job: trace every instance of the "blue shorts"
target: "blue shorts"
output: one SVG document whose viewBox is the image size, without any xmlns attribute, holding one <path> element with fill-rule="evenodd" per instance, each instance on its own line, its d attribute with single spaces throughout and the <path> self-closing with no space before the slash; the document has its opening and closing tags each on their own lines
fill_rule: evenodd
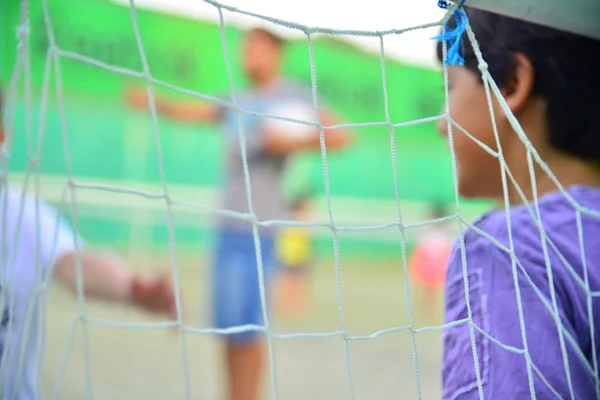
<svg viewBox="0 0 600 400">
<path fill-rule="evenodd" d="M 260 295 L 257 262 L 254 240 L 252 231 L 224 229 L 218 232 L 216 247 L 216 252 L 213 264 L 213 310 L 214 326 L 218 329 L 224 329 L 247 325 L 264 326 L 263 311 Z M 267 296 L 271 276 L 275 265 L 274 258 L 274 235 L 261 233 L 260 240 L 264 278 L 264 286 Z M 226 334 L 228 340 L 240 342 L 251 340 L 260 335 L 260 331 L 251 330 Z"/>
</svg>

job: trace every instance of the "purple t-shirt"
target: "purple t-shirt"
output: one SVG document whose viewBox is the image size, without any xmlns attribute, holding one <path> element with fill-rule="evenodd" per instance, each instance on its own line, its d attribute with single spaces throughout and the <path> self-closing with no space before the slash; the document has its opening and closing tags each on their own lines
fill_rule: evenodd
<svg viewBox="0 0 600 400">
<path fill-rule="evenodd" d="M 517 261 L 515 274 L 511 262 L 509 234 L 505 210 L 500 210 L 487 214 L 474 224 L 489 238 L 470 228 L 464 235 L 469 299 L 473 333 L 467 322 L 448 328 L 444 333 L 443 400 L 463 400 L 480 399 L 474 356 L 476 352 L 483 399 L 531 399 L 533 390 L 537 399 L 598 399 L 598 361 L 600 349 L 598 326 L 600 326 L 600 301 L 592 293 L 600 290 L 600 218 L 581 213 L 581 225 L 576 210 L 561 193 L 553 193 L 539 199 L 540 216 L 546 236 L 544 247 L 539 228 L 530 212 L 537 216 L 534 205 L 513 207 L 510 212 L 513 252 Z M 460 242 L 457 242 L 449 263 L 446 282 L 445 323 L 468 320 L 468 314 Z M 567 191 L 581 207 L 600 211 L 600 190 L 577 187 Z M 550 283 L 545 254 L 546 249 L 550 265 L 554 290 Z M 521 307 L 518 306 L 515 278 L 519 286 Z M 499 242 L 505 249 L 498 248 L 489 237 Z M 554 303 L 558 312 L 553 315 Z"/>
</svg>

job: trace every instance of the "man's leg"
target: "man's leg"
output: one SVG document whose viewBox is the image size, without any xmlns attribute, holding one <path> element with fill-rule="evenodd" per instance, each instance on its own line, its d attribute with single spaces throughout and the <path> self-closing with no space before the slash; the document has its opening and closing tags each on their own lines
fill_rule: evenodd
<svg viewBox="0 0 600 400">
<path fill-rule="evenodd" d="M 262 309 L 258 279 L 256 256 L 252 234 L 238 234 L 221 242 L 215 270 L 216 310 L 216 326 L 221 329 L 249 325 L 263 326 Z M 264 333 L 256 331 L 244 331 L 234 333 L 224 336 L 225 342 L 225 358 L 228 382 L 228 400 L 258 400 L 260 396 L 261 385 L 266 363 L 266 347 Z M 265 274 L 265 290 L 268 289 L 272 265 L 272 247 L 267 239 L 261 239 L 263 258 L 263 266 Z"/>
<path fill-rule="evenodd" d="M 264 339 L 258 335 L 254 338 L 243 343 L 237 343 L 233 340 L 228 340 L 226 346 L 226 358 L 228 373 L 228 400 L 258 400 L 264 371 L 266 348 Z"/>
<path fill-rule="evenodd" d="M 307 304 L 307 292 L 308 280 L 307 271 L 305 266 L 299 266 L 295 267 L 282 267 L 277 275 L 277 306 L 281 315 L 288 317 L 296 317 L 300 316 L 306 312 Z"/>
</svg>

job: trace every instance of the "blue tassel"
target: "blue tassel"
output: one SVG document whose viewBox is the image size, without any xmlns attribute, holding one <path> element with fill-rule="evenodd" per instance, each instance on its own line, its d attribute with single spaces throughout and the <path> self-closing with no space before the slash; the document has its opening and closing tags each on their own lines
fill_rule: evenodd
<svg viewBox="0 0 600 400">
<path fill-rule="evenodd" d="M 448 41 L 449 45 L 446 57 L 445 64 L 450 65 L 464 65 L 464 59 L 461 54 L 462 44 L 462 37 L 466 29 L 468 21 L 466 14 L 460 11 L 465 1 L 466 0 L 462 0 L 459 7 L 457 9 L 454 14 L 456 25 L 454 29 L 450 29 L 449 22 L 447 22 L 445 32 L 433 38 L 433 40 L 444 41 Z M 447 8 L 447 2 L 444 0 L 439 0 L 438 5 L 441 8 Z"/>
</svg>

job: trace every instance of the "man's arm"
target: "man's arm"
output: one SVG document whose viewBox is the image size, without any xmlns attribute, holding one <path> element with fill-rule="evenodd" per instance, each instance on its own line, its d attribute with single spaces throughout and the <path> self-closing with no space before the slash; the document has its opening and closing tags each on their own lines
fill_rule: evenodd
<svg viewBox="0 0 600 400">
<path fill-rule="evenodd" d="M 79 255 L 82 270 L 83 282 L 83 290 L 85 295 L 99 299 L 118 302 L 127 302 L 131 300 L 131 291 L 132 283 L 135 277 L 133 272 L 120 257 L 107 253 L 87 251 L 82 251 Z M 62 255 L 56 262 L 54 268 L 54 277 L 70 291 L 76 294 L 77 288 L 77 254 L 73 250 Z"/>
<path fill-rule="evenodd" d="M 165 274 L 154 276 L 143 276 L 133 271 L 122 258 L 116 255 L 104 252 L 82 251 L 77 255 L 73 250 L 60 256 L 54 266 L 54 277 L 73 293 L 77 293 L 77 262 L 78 258 L 81 264 L 84 295 L 94 299 L 129 304 L 151 312 L 168 314 L 173 320 L 178 318 L 175 302 L 174 288 L 169 276 Z"/>
<path fill-rule="evenodd" d="M 115 255 L 87 250 L 86 247 L 56 210 L 39 199 L 37 208 L 35 198 L 27 196 L 24 202 L 21 243 L 32 249 L 40 248 L 40 260 L 42 268 L 48 268 L 55 278 L 73 292 L 77 291 L 77 259 L 81 261 L 84 294 L 97 299 L 126 303 L 151 312 L 169 314 L 173 319 L 177 319 L 174 288 L 168 275 L 143 276 L 130 268 L 124 260 Z M 17 213 L 21 204 L 20 194 L 9 191 L 9 205 L 11 213 Z M 79 255 L 76 254 L 75 237 L 80 245 Z M 37 243 L 38 236 L 42 242 Z M 37 232 L 39 221 L 40 232 Z M 22 268 L 34 267 L 26 265 Z"/>
<path fill-rule="evenodd" d="M 317 150 L 321 148 L 320 137 L 320 131 L 316 128 L 312 128 L 307 134 L 300 137 L 286 134 L 286 132 L 272 129 L 264 128 L 263 133 L 263 149 L 266 153 L 274 155 L 286 155 L 297 151 L 308 150 Z M 328 150 L 339 150 L 345 148 L 351 144 L 352 139 L 352 135 L 350 131 L 346 129 L 325 129 L 324 133 L 326 146 Z M 331 112 L 327 110 L 322 110 L 320 114 L 321 118 L 321 123 L 326 127 L 339 125 L 339 119 Z"/>
<path fill-rule="evenodd" d="M 157 113 L 164 116 L 178 121 L 190 123 L 214 123 L 218 121 L 222 111 L 221 107 L 205 102 L 198 101 L 186 102 L 177 102 L 169 100 L 160 96 L 155 93 L 154 98 L 154 102 Z M 136 89 L 131 89 L 126 93 L 125 97 L 128 104 L 137 109 L 150 110 L 150 104 L 146 90 Z"/>
<path fill-rule="evenodd" d="M 174 320 L 178 319 L 174 288 L 170 278 L 167 274 L 151 276 L 144 276 L 131 269 L 123 259 L 113 254 L 102 252 L 96 252 L 85 250 L 77 254 L 73 251 L 67 252 L 59 256 L 54 266 L 54 277 L 73 293 L 77 293 L 77 263 L 80 259 L 82 274 L 83 294 L 93 299 L 128 304 L 149 312 L 169 315 Z"/>
</svg>

